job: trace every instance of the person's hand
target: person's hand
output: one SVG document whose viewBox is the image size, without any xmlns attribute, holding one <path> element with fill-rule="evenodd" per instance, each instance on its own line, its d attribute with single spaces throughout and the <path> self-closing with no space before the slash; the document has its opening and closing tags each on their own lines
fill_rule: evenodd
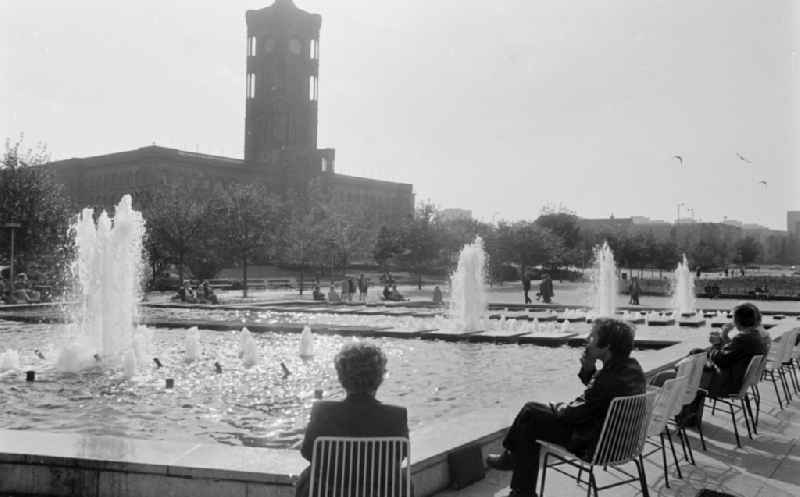
<svg viewBox="0 0 800 497">
<path fill-rule="evenodd" d="M 723 342 L 727 342 L 730 341 L 729 334 L 730 331 L 734 328 L 734 324 L 732 323 L 726 323 L 722 328 L 722 333 L 721 337 Z"/>
<path fill-rule="evenodd" d="M 595 358 L 590 356 L 588 349 L 584 349 L 584 350 L 580 358 L 581 370 L 584 371 L 592 371 L 596 368 L 595 363 Z"/>
</svg>

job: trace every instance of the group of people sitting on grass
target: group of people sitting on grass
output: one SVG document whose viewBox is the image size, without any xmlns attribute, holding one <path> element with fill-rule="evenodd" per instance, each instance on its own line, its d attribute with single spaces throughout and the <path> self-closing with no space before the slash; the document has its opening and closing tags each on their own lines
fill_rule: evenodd
<svg viewBox="0 0 800 497">
<path fill-rule="evenodd" d="M 489 455 L 486 462 L 492 468 L 511 471 L 510 497 L 534 496 L 539 466 L 539 440 L 562 445 L 579 457 L 591 460 L 611 402 L 616 397 L 643 394 L 647 388 L 645 374 L 637 360 L 630 355 L 634 344 L 634 330 L 632 324 L 612 318 L 599 318 L 594 321 L 579 363 L 578 377 L 585 386 L 584 392 L 570 403 L 527 402 L 518 412 L 503 441 L 504 452 Z M 381 403 L 375 397 L 386 373 L 386 356 L 377 346 L 366 342 L 355 342 L 344 346 L 334 359 L 335 368 L 346 396 L 342 401 L 319 401 L 313 406 L 301 450 L 302 456 L 311 462 L 315 440 L 322 436 L 348 436 L 359 437 L 408 436 L 407 412 L 405 408 Z M 771 341 L 761 325 L 761 314 L 756 306 L 745 302 L 734 309 L 733 322 L 723 327 L 721 332 L 712 331 L 709 337 L 710 348 L 693 350 L 692 354 L 706 354 L 706 361 L 701 386 L 696 398 L 680 415 L 683 426 L 701 423 L 704 395 L 719 396 L 737 392 L 741 387 L 747 366 L 754 355 L 767 354 Z M 310 477 L 308 469 L 302 473 L 297 488 L 297 497 L 307 497 Z M 650 384 L 659 386 L 675 375 L 675 371 L 666 371 L 654 377 Z"/>
<path fill-rule="evenodd" d="M 29 304 L 52 301 L 52 297 L 47 287 L 37 287 L 41 290 L 34 289 L 32 283 L 28 278 L 26 273 L 18 273 L 14 279 L 14 285 L 12 286 L 10 281 L 6 278 L 0 278 L 0 304 Z"/>
<path fill-rule="evenodd" d="M 173 296 L 172 300 L 189 303 L 214 304 L 218 304 L 219 301 L 217 296 L 207 280 L 205 280 L 194 289 L 188 279 L 179 288 L 175 296 Z"/>
</svg>

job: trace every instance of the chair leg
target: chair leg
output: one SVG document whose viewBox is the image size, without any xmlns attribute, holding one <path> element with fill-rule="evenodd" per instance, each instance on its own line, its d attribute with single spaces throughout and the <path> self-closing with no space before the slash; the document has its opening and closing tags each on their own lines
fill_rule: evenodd
<svg viewBox="0 0 800 497">
<path fill-rule="evenodd" d="M 634 463 L 637 467 L 638 472 L 641 486 L 642 497 L 649 497 L 649 491 L 647 483 L 646 476 L 642 457 L 640 454 L 638 461 L 634 460 Z"/>
<path fill-rule="evenodd" d="M 690 462 L 692 465 L 696 465 L 690 441 L 686 432 L 685 428 L 681 427 L 679 433 L 682 437 L 685 442 L 689 454 Z"/>
<path fill-rule="evenodd" d="M 783 410 L 783 405 L 781 399 L 777 384 L 774 374 L 774 370 L 772 370 L 768 372 L 773 385 L 777 399 L 779 403 L 779 408 Z"/>
<path fill-rule="evenodd" d="M 757 419 L 753 413 L 749 395 L 745 395 L 744 398 L 745 405 L 747 409 L 747 414 L 749 414 L 754 434 L 758 435 L 757 428 Z"/>
<path fill-rule="evenodd" d="M 712 409 L 712 415 L 715 415 L 716 405 L 717 405 L 717 401 L 718 400 L 714 399 Z"/>
<path fill-rule="evenodd" d="M 701 447 L 704 452 L 708 451 L 707 450 L 707 449 L 702 428 L 702 422 L 703 421 L 699 420 L 698 421 L 697 427 L 701 442 Z"/>
<path fill-rule="evenodd" d="M 679 435 L 679 439 L 681 443 L 682 450 L 684 455 L 684 460 L 689 461 L 687 450 L 686 443 L 682 435 L 681 434 L 681 428 L 678 426 L 676 426 L 676 430 Z"/>
<path fill-rule="evenodd" d="M 676 466 L 676 470 L 679 478 L 683 479 L 678 459 L 675 450 L 673 442 L 668 427 L 665 427 L 665 432 L 670 445 L 671 453 L 672 451 L 673 460 Z M 684 457 L 686 457 L 686 453 L 684 452 Z M 684 450 L 685 451 L 685 447 Z"/>
<path fill-rule="evenodd" d="M 546 450 L 542 450 L 540 457 L 540 481 L 539 486 L 540 484 L 539 496 L 544 496 L 544 491 L 546 474 L 547 466 L 548 453 Z"/>
<path fill-rule="evenodd" d="M 800 380 L 798 380 L 797 369 L 793 361 L 789 361 L 788 367 L 792 374 L 793 383 L 796 394 L 800 394 Z"/>
<path fill-rule="evenodd" d="M 787 405 L 791 402 L 792 398 L 789 389 L 783 369 L 779 369 L 778 372 L 779 376 L 785 396 L 785 400 Z"/>
<path fill-rule="evenodd" d="M 756 428 L 759 420 L 760 412 L 760 392 L 757 385 L 753 385 L 751 389 L 753 394 L 753 398 L 755 402 L 755 416 L 753 419 L 754 423 L 754 428 Z M 755 431 L 757 434 L 757 429 Z"/>
<path fill-rule="evenodd" d="M 594 473 L 590 468 L 589 473 L 589 480 L 586 484 L 586 497 L 592 497 L 592 490 L 594 490 Z M 595 489 L 594 495 L 597 497 L 597 492 Z"/>
<path fill-rule="evenodd" d="M 739 437 L 738 428 L 736 422 L 735 414 L 733 405 L 731 402 L 730 407 L 730 413 L 732 418 L 732 422 L 735 436 L 736 443 L 738 448 L 741 448 L 740 438 Z"/>
<path fill-rule="evenodd" d="M 659 433 L 660 445 L 662 457 L 662 461 L 664 477 L 665 484 L 666 488 L 670 488 L 669 482 L 668 469 L 668 465 L 665 445 L 664 436 L 664 432 Z"/>
<path fill-rule="evenodd" d="M 751 441 L 752 439 L 752 434 L 750 426 L 750 422 L 746 408 L 744 398 L 740 398 L 740 401 L 742 413 L 745 419 L 746 428 L 748 433 L 748 437 Z"/>
</svg>

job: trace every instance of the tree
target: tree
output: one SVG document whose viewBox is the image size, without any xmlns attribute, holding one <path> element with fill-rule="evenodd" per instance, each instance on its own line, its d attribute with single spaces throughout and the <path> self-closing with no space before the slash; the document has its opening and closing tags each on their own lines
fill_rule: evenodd
<svg viewBox="0 0 800 497">
<path fill-rule="evenodd" d="M 383 272 L 387 272 L 389 262 L 402 252 L 402 247 L 400 241 L 401 235 L 398 231 L 383 225 L 379 230 L 373 250 L 373 259 L 381 268 Z"/>
<path fill-rule="evenodd" d="M 759 242 L 753 236 L 747 236 L 738 241 L 735 246 L 736 255 L 735 260 L 743 269 L 748 265 L 756 261 L 761 253 L 761 247 Z"/>
<path fill-rule="evenodd" d="M 262 184 L 238 184 L 234 183 L 220 192 L 220 201 L 213 214 L 220 222 L 221 248 L 229 251 L 234 259 L 241 263 L 242 267 L 243 297 L 247 297 L 248 284 L 247 279 L 247 266 L 256 255 L 268 257 L 277 253 L 277 245 L 280 240 L 286 227 L 285 210 L 284 205 L 275 197 L 270 194 Z"/>
<path fill-rule="evenodd" d="M 15 233 L 15 264 L 23 271 L 39 273 L 50 282 L 62 283 L 67 263 L 72 260 L 72 241 L 68 233 L 72 209 L 67 200 L 62 186 L 55 181 L 50 170 L 42 165 L 49 161 L 49 157 L 45 145 L 39 144 L 31 149 L 24 146 L 24 136 L 13 142 L 7 138 L 0 168 L 0 224 L 12 222 L 21 224 Z M 0 228 L 0 262 L 8 259 L 10 241 L 10 231 Z"/>
<path fill-rule="evenodd" d="M 498 251 L 501 258 L 506 262 L 519 265 L 520 275 L 524 274 L 526 268 L 531 266 L 552 264 L 558 253 L 563 247 L 561 240 L 548 229 L 527 221 L 520 221 L 512 224 L 498 223 L 497 242 L 500 246 Z"/>
<path fill-rule="evenodd" d="M 193 255 L 202 257 L 205 250 L 215 249 L 208 246 L 212 233 L 216 232 L 209 207 L 217 203 L 212 198 L 210 202 L 207 194 L 202 195 L 176 185 L 165 185 L 156 191 L 144 213 L 148 235 L 145 246 L 153 269 L 166 266 L 167 262 L 172 262 L 177 266 L 180 283 L 184 281 L 184 271 Z"/>
<path fill-rule="evenodd" d="M 439 246 L 433 222 L 436 212 L 435 206 L 428 203 L 424 203 L 416 208 L 415 216 L 402 227 L 400 243 L 402 250 L 399 256 L 400 262 L 417 275 L 418 288 L 422 289 L 422 272 L 430 268 L 439 251 Z"/>
</svg>

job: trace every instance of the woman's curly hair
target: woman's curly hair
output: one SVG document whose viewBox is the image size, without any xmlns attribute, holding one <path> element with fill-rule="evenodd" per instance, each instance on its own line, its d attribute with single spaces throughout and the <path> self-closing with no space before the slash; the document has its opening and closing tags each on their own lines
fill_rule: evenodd
<svg viewBox="0 0 800 497">
<path fill-rule="evenodd" d="M 374 345 L 361 342 L 356 342 L 344 345 L 334 358 L 334 362 L 340 383 L 348 393 L 370 393 L 375 392 L 382 382 L 386 368 L 387 359 L 382 350 Z"/>
</svg>

